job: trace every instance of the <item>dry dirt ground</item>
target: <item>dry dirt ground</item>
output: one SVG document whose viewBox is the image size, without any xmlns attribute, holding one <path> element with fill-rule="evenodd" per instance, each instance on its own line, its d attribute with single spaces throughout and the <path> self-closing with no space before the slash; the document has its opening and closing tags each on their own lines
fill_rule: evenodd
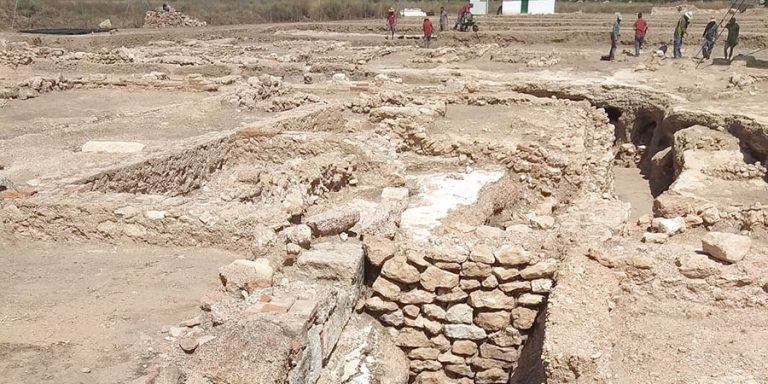
<svg viewBox="0 0 768 384">
<path fill-rule="evenodd" d="M 217 283 L 210 273 L 220 265 L 234 260 L 237 255 L 214 249 L 192 248 L 169 248 L 141 246 L 107 247 L 96 245 L 68 245 L 32 242 L 2 244 L 2 333 L 2 381 L 8 383 L 31 382 L 118 383 L 142 370 L 153 355 L 153 346 L 164 337 L 157 325 L 175 325 L 180 317 L 195 315 L 200 296 Z M 91 371 L 87 374 L 80 372 L 84 367 Z"/>
<path fill-rule="evenodd" d="M 692 60 L 709 13 L 697 12 L 682 60 L 655 57 L 653 50 L 670 37 L 677 14 L 651 13 L 649 41 L 640 58 L 621 52 L 634 49 L 623 43 L 614 62 L 604 62 L 613 14 L 479 18 L 481 33 L 439 32 L 430 50 L 418 47 L 419 20 L 402 19 L 397 39 L 387 40 L 380 22 L 363 21 L 119 31 L 85 36 L 0 35 L 0 372 L 0 382 L 17 383 L 535 383 L 768 383 L 768 175 L 768 11 L 750 10 L 738 16 L 743 36 L 734 62 Z M 722 253 L 703 246 L 717 236 Z M 631 17 L 627 15 L 622 41 L 629 41 Z"/>
</svg>

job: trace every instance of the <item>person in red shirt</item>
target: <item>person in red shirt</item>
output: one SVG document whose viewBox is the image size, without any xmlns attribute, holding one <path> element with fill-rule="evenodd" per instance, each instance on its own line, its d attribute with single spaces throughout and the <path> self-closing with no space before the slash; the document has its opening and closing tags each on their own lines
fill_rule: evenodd
<svg viewBox="0 0 768 384">
<path fill-rule="evenodd" d="M 646 34 L 648 29 L 647 22 L 643 17 L 642 11 L 637 15 L 637 19 L 634 24 L 635 36 L 635 40 L 634 44 L 635 48 L 635 56 L 639 56 L 644 40 Z"/>
<path fill-rule="evenodd" d="M 433 31 L 433 27 L 432 23 L 429 18 L 430 17 L 425 17 L 423 24 L 424 41 L 424 45 L 425 49 L 430 47 L 431 39 Z"/>
<path fill-rule="evenodd" d="M 390 7 L 388 11 L 387 18 L 387 24 L 393 40 L 394 38 L 395 30 L 397 22 L 397 16 L 394 8 Z"/>
<path fill-rule="evenodd" d="M 464 17 L 466 13 L 470 12 L 470 11 L 473 6 L 473 4 L 471 4 L 469 0 L 467 0 L 467 2 L 459 9 L 458 14 L 458 15 L 454 29 L 455 31 L 464 21 Z"/>
</svg>

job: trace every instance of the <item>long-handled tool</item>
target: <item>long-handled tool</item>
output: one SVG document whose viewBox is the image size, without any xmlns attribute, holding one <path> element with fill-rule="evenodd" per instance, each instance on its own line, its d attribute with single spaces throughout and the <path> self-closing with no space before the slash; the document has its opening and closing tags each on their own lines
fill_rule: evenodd
<svg viewBox="0 0 768 384">
<path fill-rule="evenodd" d="M 718 28 L 719 28 L 717 36 L 715 38 L 714 43 L 716 43 L 719 39 L 724 30 L 722 27 L 725 20 L 730 15 L 732 10 L 734 9 L 733 5 L 739 0 L 733 0 L 730 6 L 718 24 Z M 746 0 L 740 0 L 739 4 L 735 9 L 740 10 Z M 694 59 L 700 53 L 702 52 L 703 44 L 694 56 Z M 704 60 L 703 57 L 697 64 L 695 68 L 697 69 Z"/>
</svg>

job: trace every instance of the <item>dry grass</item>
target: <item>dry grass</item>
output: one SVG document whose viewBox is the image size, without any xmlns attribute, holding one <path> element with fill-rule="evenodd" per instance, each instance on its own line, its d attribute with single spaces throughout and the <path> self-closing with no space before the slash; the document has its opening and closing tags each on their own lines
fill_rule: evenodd
<svg viewBox="0 0 768 384">
<path fill-rule="evenodd" d="M 404 2 L 376 0 L 177 0 L 169 2 L 176 8 L 194 17 L 204 20 L 213 25 L 262 23 L 267 22 L 284 22 L 314 20 L 336 20 L 370 18 L 383 18 L 387 7 L 398 4 L 402 7 L 418 7 L 431 14 L 438 14 L 440 6 L 445 5 L 452 16 L 463 0 L 429 0 Z M 16 28 L 35 28 L 58 27 L 88 28 L 93 27 L 108 17 L 116 27 L 129 28 L 141 27 L 145 12 L 162 4 L 160 0 L 18 0 Z M 557 12 L 609 13 L 614 12 L 632 13 L 640 11 L 649 12 L 654 5 L 673 5 L 678 3 L 645 2 L 641 3 L 619 2 L 604 3 L 600 1 L 582 2 L 557 1 Z M 10 29 L 15 0 L 0 0 L 0 29 Z M 728 1 L 689 2 L 699 8 L 723 8 L 729 5 Z M 500 4 L 500 0 L 492 0 L 488 9 L 493 12 Z"/>
</svg>

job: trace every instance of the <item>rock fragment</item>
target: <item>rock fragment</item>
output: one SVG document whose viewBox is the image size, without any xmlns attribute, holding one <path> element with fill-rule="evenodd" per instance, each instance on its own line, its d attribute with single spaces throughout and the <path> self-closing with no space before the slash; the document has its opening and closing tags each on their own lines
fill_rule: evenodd
<svg viewBox="0 0 768 384">
<path fill-rule="evenodd" d="M 719 232 L 709 232 L 702 240 L 702 248 L 705 253 L 719 260 L 731 263 L 741 261 L 749 252 L 751 245 L 751 240 L 748 236 L 744 236 L 735 234 Z"/>
</svg>

